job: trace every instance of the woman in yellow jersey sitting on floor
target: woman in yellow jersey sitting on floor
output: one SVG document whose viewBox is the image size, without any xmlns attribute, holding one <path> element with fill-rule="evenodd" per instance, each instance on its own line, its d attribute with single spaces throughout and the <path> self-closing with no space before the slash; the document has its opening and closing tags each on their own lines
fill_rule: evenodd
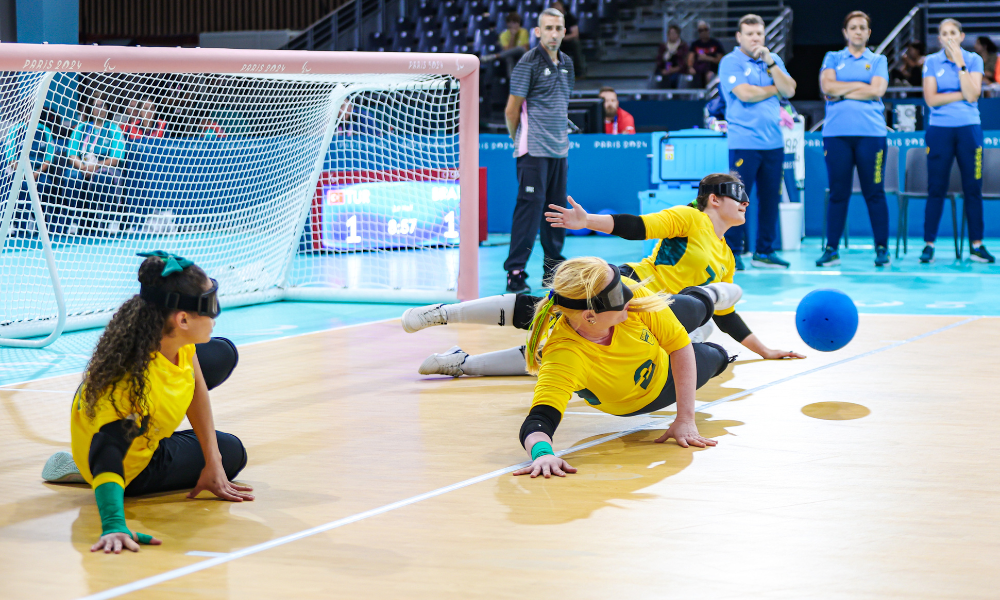
<svg viewBox="0 0 1000 600">
<path fill-rule="evenodd" d="M 189 499 L 204 490 L 230 501 L 253 500 L 250 487 L 230 483 L 248 462 L 245 450 L 239 438 L 215 430 L 208 391 L 227 379 L 239 361 L 235 346 L 227 338 L 211 338 L 214 320 L 221 310 L 217 300 L 218 284 L 189 260 L 159 251 L 139 255 L 147 257 L 138 270 L 141 292 L 121 305 L 100 338 L 74 398 L 71 413 L 72 455 L 61 451 L 50 458 L 43 471 L 44 480 L 62 482 L 87 481 L 94 489 L 103 529 L 100 539 L 90 550 L 120 553 L 123 548 L 138 552 L 138 543 L 160 545 L 160 540 L 127 529 L 124 514 L 124 497 L 191 488 Z M 194 430 L 174 432 L 186 415 Z"/>
<path fill-rule="evenodd" d="M 596 257 L 571 258 L 560 265 L 552 278 L 552 292 L 538 303 L 525 355 L 529 372 L 538 376 L 531 409 L 522 426 L 519 440 L 532 458 L 532 465 L 513 473 L 548 476 L 576 472 L 565 461 L 553 455 L 551 441 L 572 395 L 576 393 L 597 409 L 612 415 L 629 416 L 644 414 L 677 404 L 677 418 L 656 442 L 674 438 L 682 447 L 716 445 L 715 441 L 700 436 L 694 418 L 695 391 L 727 368 L 730 358 L 723 347 L 710 343 L 690 343 L 688 333 L 709 320 L 720 299 L 717 291 L 733 284 L 715 283 L 707 287 L 689 287 L 673 297 L 652 293 L 639 284 L 621 277 L 617 268 Z"/>
<path fill-rule="evenodd" d="M 590 215 L 570 197 L 573 208 L 565 209 L 551 205 L 547 218 L 554 226 L 572 229 L 588 228 L 634 240 L 661 238 L 652 254 L 638 263 L 628 263 L 620 267 L 622 273 L 636 280 L 650 278 L 649 290 L 674 294 L 687 287 L 718 282 L 732 283 L 736 262 L 723 236 L 728 228 L 745 223 L 745 210 L 749 202 L 742 185 L 734 174 L 718 173 L 702 178 L 694 206 L 677 207 L 647 215 Z M 450 305 L 439 304 L 406 310 L 401 318 L 404 329 L 411 333 L 430 326 L 452 323 L 471 323 L 504 325 L 527 329 L 530 325 L 538 298 L 506 294 Z M 524 375 L 524 346 L 518 348 L 478 355 L 469 355 L 456 346 L 445 353 L 430 355 L 419 368 L 420 374 L 471 375 Z M 747 326 L 733 308 L 715 311 L 714 322 L 719 328 L 749 349 L 766 359 L 805 358 L 795 352 L 768 348 Z M 692 339 L 699 341 L 707 340 L 712 325 L 708 324 L 692 334 Z"/>
</svg>

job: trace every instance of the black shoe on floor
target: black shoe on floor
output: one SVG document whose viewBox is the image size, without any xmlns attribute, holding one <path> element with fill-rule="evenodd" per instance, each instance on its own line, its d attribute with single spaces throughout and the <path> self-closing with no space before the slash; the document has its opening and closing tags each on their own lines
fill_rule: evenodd
<svg viewBox="0 0 1000 600">
<path fill-rule="evenodd" d="M 934 262 L 934 246 L 926 245 L 923 250 L 919 258 L 919 262 L 924 264 L 928 264 Z"/>
<path fill-rule="evenodd" d="M 970 248 L 970 259 L 973 261 L 983 263 L 989 263 L 991 264 L 995 262 L 995 257 L 987 251 L 985 245 L 981 245 L 976 248 Z"/>
<path fill-rule="evenodd" d="M 530 293 L 531 289 L 529 285 L 526 282 L 528 275 L 524 270 L 514 273 L 508 273 L 507 280 L 506 293 L 523 294 Z"/>
</svg>

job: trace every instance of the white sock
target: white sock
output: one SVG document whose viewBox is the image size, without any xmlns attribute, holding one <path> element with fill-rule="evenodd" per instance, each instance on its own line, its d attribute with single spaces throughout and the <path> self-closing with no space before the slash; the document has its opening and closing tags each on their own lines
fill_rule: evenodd
<svg viewBox="0 0 1000 600">
<path fill-rule="evenodd" d="M 514 309 L 516 294 L 505 294 L 497 296 L 492 296 L 445 306 L 448 323 L 471 323 L 504 326 L 513 326 Z"/>
<path fill-rule="evenodd" d="M 464 375 L 495 376 L 518 376 L 527 374 L 524 353 L 525 346 L 515 347 L 515 348 L 478 355 L 470 355 L 462 365 Z"/>
</svg>

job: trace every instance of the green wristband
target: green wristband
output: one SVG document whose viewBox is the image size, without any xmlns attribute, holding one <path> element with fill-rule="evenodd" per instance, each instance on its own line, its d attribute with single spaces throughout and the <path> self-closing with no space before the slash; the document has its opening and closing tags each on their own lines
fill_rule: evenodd
<svg viewBox="0 0 1000 600">
<path fill-rule="evenodd" d="M 131 536 L 132 532 L 127 528 L 124 513 L 124 489 L 118 484 L 114 482 L 107 482 L 95 488 L 95 496 L 102 523 L 102 535 L 119 532 Z"/>
<path fill-rule="evenodd" d="M 548 455 L 554 455 L 552 447 L 550 443 L 543 441 L 535 443 L 532 447 L 531 454 L 532 460 L 535 460 L 541 456 Z"/>
<path fill-rule="evenodd" d="M 95 488 L 95 496 L 102 523 L 102 536 L 114 533 L 125 533 L 141 544 L 149 544 L 153 538 L 149 535 L 137 532 L 134 534 L 127 528 L 124 515 L 124 489 L 115 482 L 107 482 Z"/>
</svg>

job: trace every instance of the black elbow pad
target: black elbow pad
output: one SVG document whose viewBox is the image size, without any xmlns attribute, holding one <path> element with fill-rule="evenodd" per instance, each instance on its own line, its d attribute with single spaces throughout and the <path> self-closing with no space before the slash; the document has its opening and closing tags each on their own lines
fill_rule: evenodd
<svg viewBox="0 0 1000 600">
<path fill-rule="evenodd" d="M 562 415 L 558 410 L 553 407 L 546 405 L 539 405 L 532 408 L 522 425 L 519 437 L 521 445 L 523 446 L 526 438 L 533 433 L 538 432 L 542 432 L 553 438 L 555 432 L 561 420 Z"/>
<path fill-rule="evenodd" d="M 737 342 L 741 342 L 752 333 L 740 316 L 735 312 L 725 315 L 714 315 L 714 321 L 718 326 L 720 330 L 729 335 Z"/>
<path fill-rule="evenodd" d="M 614 224 L 612 234 L 627 240 L 646 240 L 646 228 L 643 220 L 641 216 L 626 214 L 612 214 Z"/>
<path fill-rule="evenodd" d="M 114 473 L 124 478 L 123 462 L 131 443 L 127 434 L 125 422 L 120 420 L 106 424 L 100 428 L 98 432 L 93 435 L 88 458 L 91 475 L 95 477 L 102 473 Z"/>
</svg>

